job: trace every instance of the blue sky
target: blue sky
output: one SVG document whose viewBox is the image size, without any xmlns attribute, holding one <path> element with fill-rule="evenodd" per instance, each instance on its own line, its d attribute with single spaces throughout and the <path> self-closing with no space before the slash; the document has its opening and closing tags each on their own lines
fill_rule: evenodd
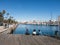
<svg viewBox="0 0 60 45">
<path fill-rule="evenodd" d="M 14 17 L 17 21 L 25 21 L 38 20 L 45 21 L 46 19 L 46 21 L 50 20 L 51 16 L 51 11 L 52 13 L 52 19 L 54 20 L 58 19 L 57 18 L 60 14 L 60 0 L 0 0 L 0 11 L 5 10 L 6 10 L 7 13 L 11 13 L 9 14 Z"/>
</svg>

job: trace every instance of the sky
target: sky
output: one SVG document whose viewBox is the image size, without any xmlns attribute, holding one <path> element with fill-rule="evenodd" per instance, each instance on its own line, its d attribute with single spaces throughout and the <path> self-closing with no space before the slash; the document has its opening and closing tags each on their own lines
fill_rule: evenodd
<svg viewBox="0 0 60 45">
<path fill-rule="evenodd" d="M 51 14 L 52 16 L 52 20 L 56 20 L 57 18 L 60 14 L 60 0 L 0 0 L 0 11 L 5 10 L 6 10 L 6 13 L 8 13 L 12 16 L 13 16 L 15 20 L 19 21 L 23 21 L 21 22 L 26 21 L 30 21 L 34 20 L 39 21 L 47 21 L 51 19 Z M 6 14 L 5 15 L 6 17 Z"/>
</svg>

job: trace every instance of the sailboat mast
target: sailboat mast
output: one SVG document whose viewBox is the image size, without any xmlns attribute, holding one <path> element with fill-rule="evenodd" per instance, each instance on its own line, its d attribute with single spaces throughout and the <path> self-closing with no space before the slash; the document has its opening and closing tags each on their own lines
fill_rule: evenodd
<svg viewBox="0 0 60 45">
<path fill-rule="evenodd" d="M 51 22 L 52 20 L 52 11 L 51 13 Z"/>
</svg>

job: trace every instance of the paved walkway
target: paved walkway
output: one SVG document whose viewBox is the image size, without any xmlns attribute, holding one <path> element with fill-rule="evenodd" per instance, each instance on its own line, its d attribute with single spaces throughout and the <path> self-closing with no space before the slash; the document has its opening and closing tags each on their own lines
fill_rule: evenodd
<svg viewBox="0 0 60 45">
<path fill-rule="evenodd" d="M 26 35 L 13 34 L 0 34 L 0 45 L 60 45 L 60 40 L 50 37 L 44 36 L 38 36 Z"/>
<path fill-rule="evenodd" d="M 8 30 L 14 29 L 16 26 L 15 24 L 11 24 L 13 25 L 9 25 L 9 27 L 5 28 L 4 26 L 0 26 L 0 33 Z"/>
<path fill-rule="evenodd" d="M 7 27 L 5 30 L 5 27 L 4 26 L 0 26 L 0 33 L 6 30 L 7 30 Z"/>
</svg>

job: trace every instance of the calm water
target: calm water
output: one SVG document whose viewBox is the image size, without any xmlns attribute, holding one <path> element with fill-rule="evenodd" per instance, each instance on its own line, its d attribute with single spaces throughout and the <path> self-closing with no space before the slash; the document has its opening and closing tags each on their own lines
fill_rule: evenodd
<svg viewBox="0 0 60 45">
<path fill-rule="evenodd" d="M 44 26 L 32 25 L 28 25 L 20 24 L 15 30 L 13 33 L 14 34 L 25 34 L 26 30 L 27 27 L 28 29 L 30 34 L 32 34 L 33 29 L 37 29 L 35 30 L 38 31 L 40 29 L 42 33 L 42 35 L 47 35 L 54 36 L 56 30 L 58 30 L 58 26 Z M 59 30 L 58 35 L 60 35 L 60 31 Z"/>
</svg>

